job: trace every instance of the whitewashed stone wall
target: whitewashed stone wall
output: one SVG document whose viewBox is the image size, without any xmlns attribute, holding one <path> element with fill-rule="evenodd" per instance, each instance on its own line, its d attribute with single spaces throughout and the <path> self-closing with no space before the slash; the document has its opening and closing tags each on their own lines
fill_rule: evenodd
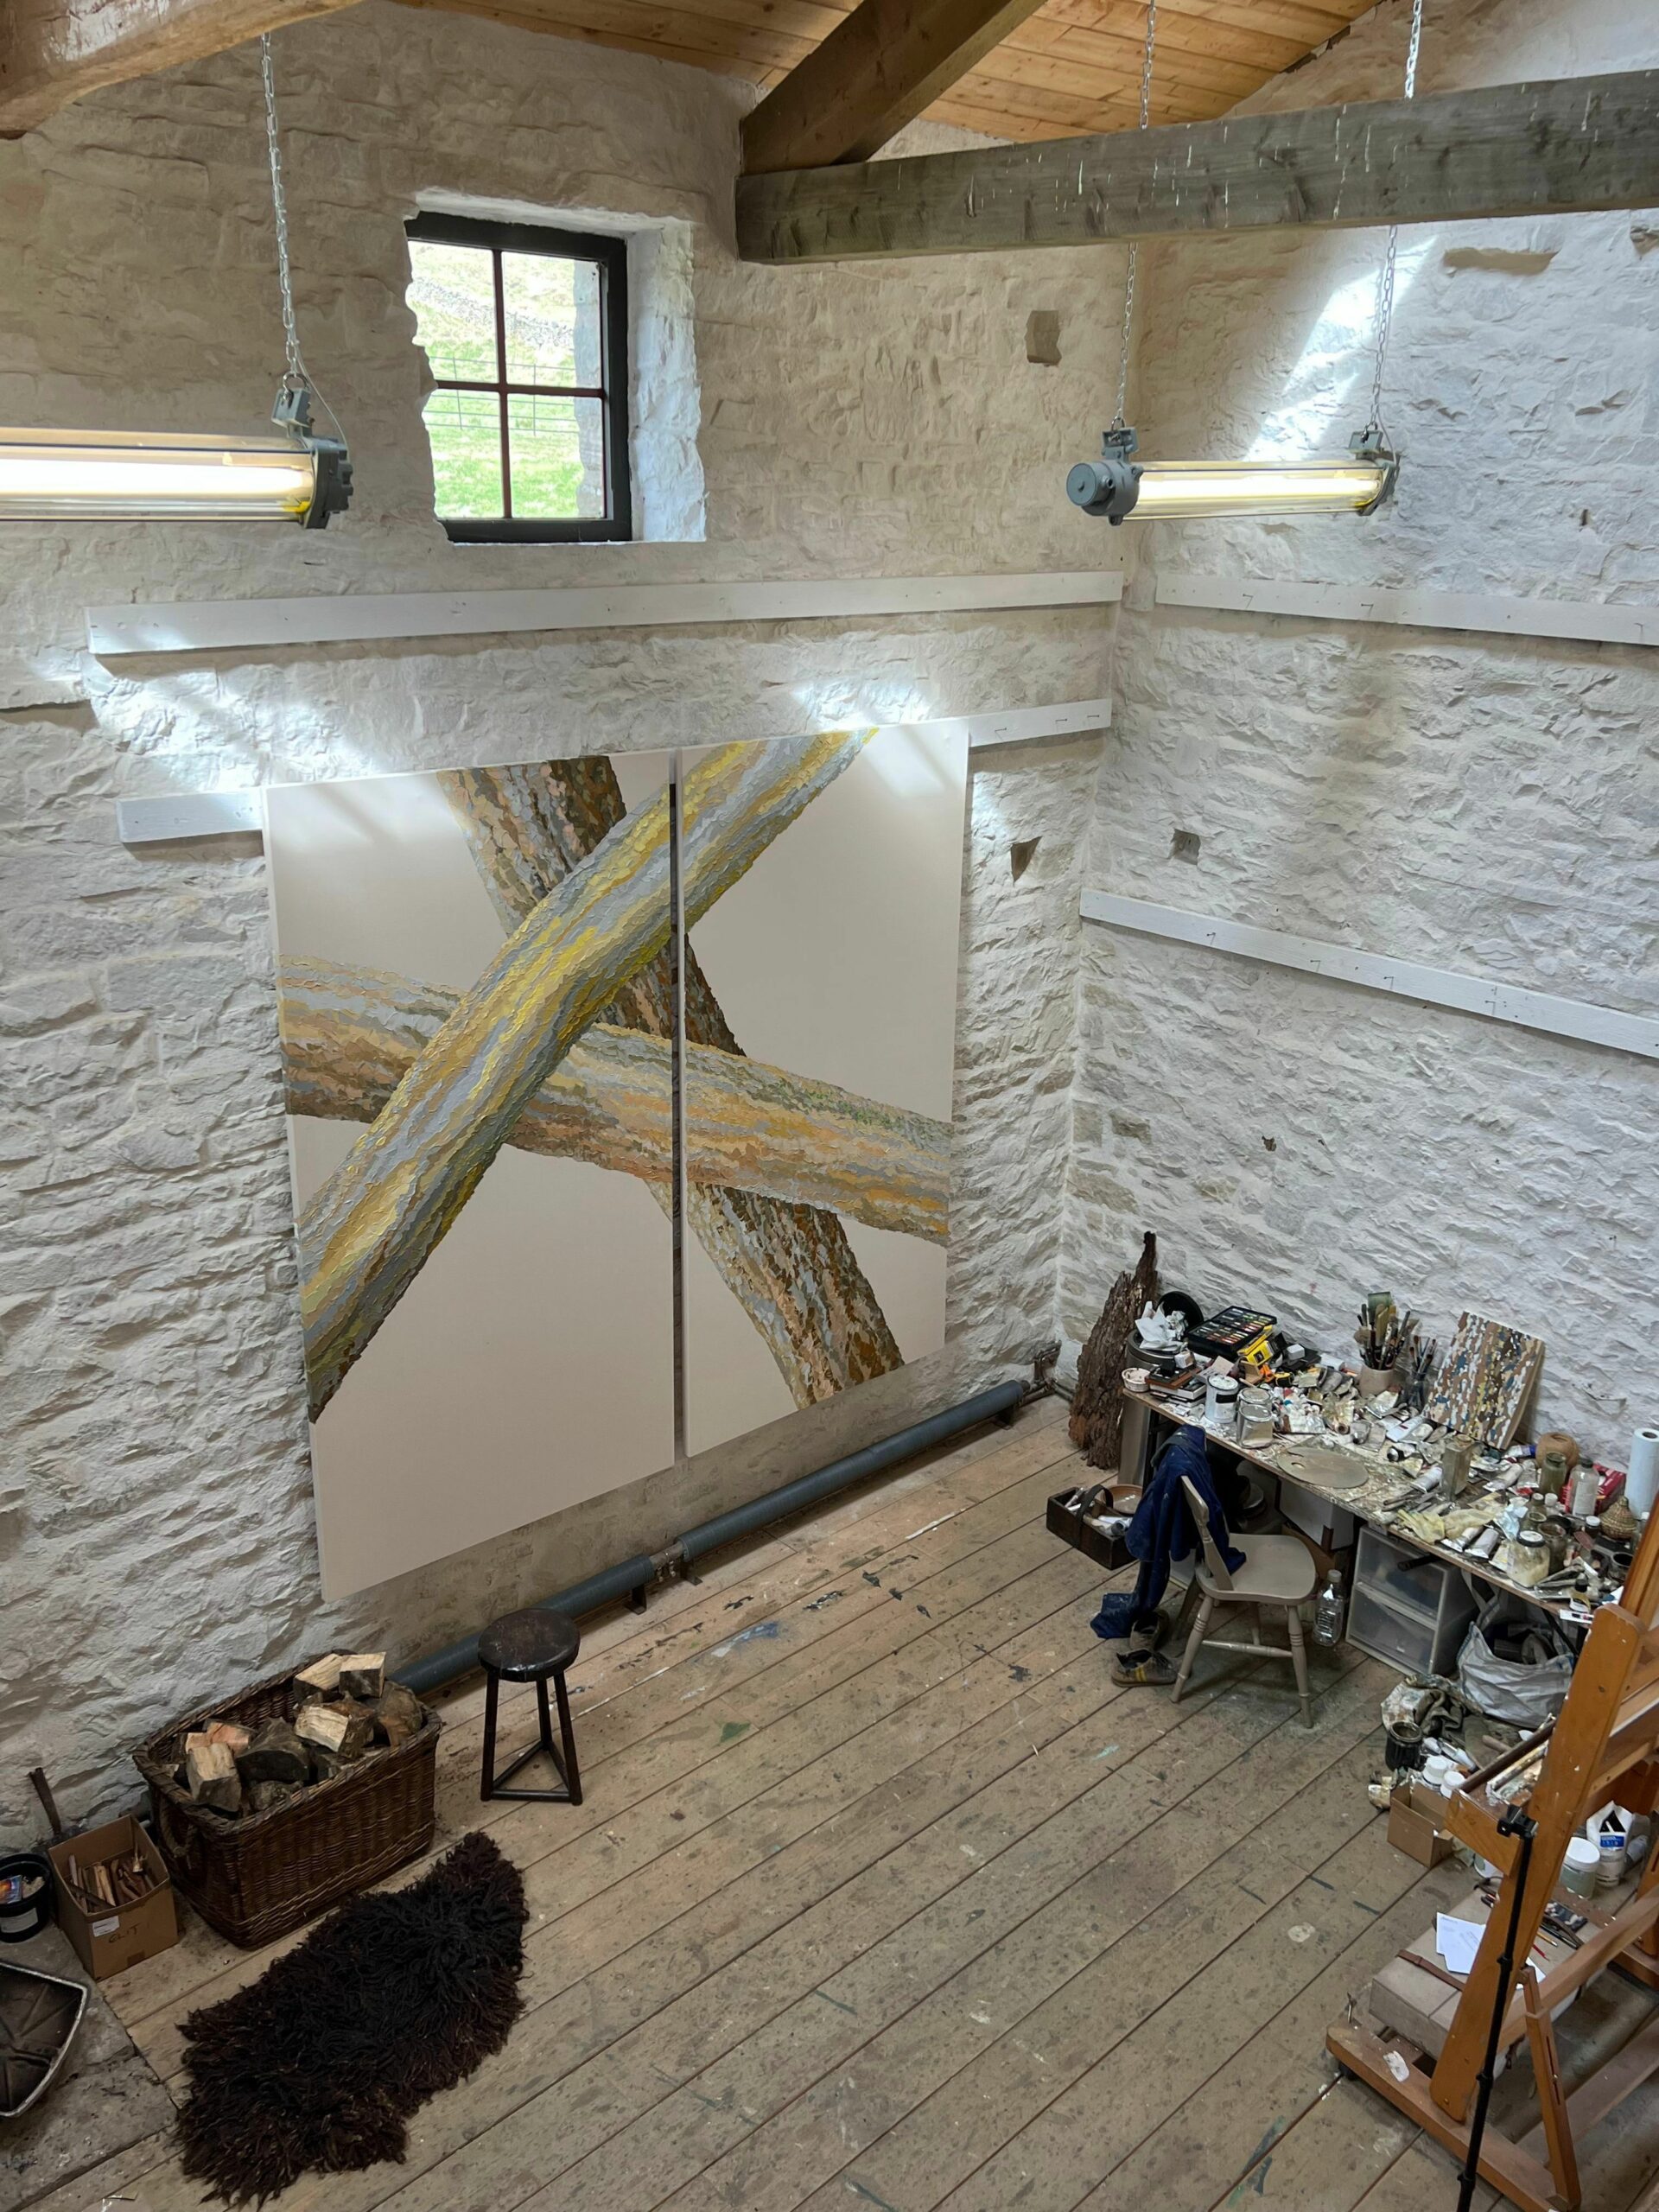
<svg viewBox="0 0 1659 2212">
<path fill-rule="evenodd" d="M 1651 1014 L 1658 1007 L 1659 653 L 1163 609 L 1151 604 L 1156 575 L 1215 573 L 1652 604 L 1659 594 L 1659 216 L 1606 215 L 1404 231 L 1385 420 L 1406 457 L 1397 505 L 1371 519 L 1127 527 L 1140 567 L 1120 628 L 1118 714 L 1103 763 L 1086 878 L 1110 890 Z M 1204 1299 L 1258 1298 L 1327 1347 L 1344 1348 L 1361 1294 L 1389 1284 L 1446 1338 L 1465 1304 L 1536 1331 L 1548 1345 L 1538 1410 L 1622 1464 L 1635 1422 L 1659 1415 L 1653 1332 L 1659 1256 L 1659 1079 L 1649 1062 L 1092 925 L 1083 936 L 1081 1033 L 1063 1300 L 1067 1333 L 1082 1335 L 1144 1226 L 1159 1231 L 1166 1274 Z M 1146 450 L 1171 457 L 1340 452 L 1370 403 L 1369 327 L 1382 233 L 1359 232 L 1162 245 L 1144 254 L 1135 382 Z M 1420 91 L 1659 64 L 1659 18 L 1643 0 L 1430 0 Z M 1340 42 L 1249 104 L 1292 108 L 1396 93 L 1409 8 L 1388 0 Z M 1176 830 L 1201 838 L 1196 861 L 1172 855 Z"/>
<path fill-rule="evenodd" d="M 989 755 L 976 766 L 966 881 L 950 1349 L 944 1356 L 710 1458 L 325 1611 L 318 1598 L 263 866 L 256 844 L 124 851 L 113 835 L 117 795 L 798 731 L 847 711 L 887 718 L 1094 696 L 1107 688 L 1109 624 L 1077 613 L 336 648 L 101 665 L 83 652 L 83 607 L 109 601 L 619 581 L 1026 570 L 1109 563 L 1113 550 L 1062 499 L 1063 467 L 1092 438 L 1115 366 L 1122 263 L 1113 252 L 792 272 L 742 268 L 730 250 L 730 194 L 747 87 L 699 73 L 425 10 L 367 5 L 279 38 L 301 312 L 310 365 L 349 428 L 359 493 L 351 517 L 321 534 L 200 526 L 8 530 L 0 573 L 0 1146 L 6 1201 L 0 1306 L 0 1833 L 34 1831 L 22 1774 L 44 1763 L 76 1819 L 124 1802 L 131 1742 L 185 1706 L 334 1639 L 416 1653 L 1011 1371 L 1052 1325 L 1076 965 L 1076 894 L 1096 741 Z M 247 49 L 93 99 L 0 152 L 0 421 L 257 429 L 282 361 L 254 52 Z M 651 337 L 652 421 L 679 435 L 671 377 L 696 360 L 706 542 L 617 548 L 451 549 L 434 521 L 402 233 L 417 194 L 463 194 L 683 225 L 662 311 L 690 318 Z M 1027 316 L 1060 311 L 1063 365 L 1027 363 Z M 695 470 L 664 463 L 669 518 L 695 516 Z M 1042 838 L 1017 885 L 1007 845 Z"/>
</svg>

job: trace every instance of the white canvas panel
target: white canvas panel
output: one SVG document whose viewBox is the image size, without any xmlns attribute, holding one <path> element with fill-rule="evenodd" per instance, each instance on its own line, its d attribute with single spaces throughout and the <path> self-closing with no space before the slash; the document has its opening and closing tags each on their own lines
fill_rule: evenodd
<svg viewBox="0 0 1659 2212">
<path fill-rule="evenodd" d="M 671 1224 L 645 1180 L 607 1167 L 509 1146 L 498 1154 L 456 1219 L 313 1424 L 312 1447 L 325 1594 L 338 1598 L 655 1471 L 673 1459 Z M 279 961 L 323 960 L 466 991 L 499 950 L 507 932 L 439 779 L 423 773 L 271 791 L 268 842 Z M 302 1210 L 362 1135 L 353 1122 L 295 1116 L 289 1118 L 297 1205 Z M 614 763 L 630 810 L 666 779 L 666 755 L 630 755 Z"/>
<path fill-rule="evenodd" d="M 742 1051 L 751 1058 L 937 1122 L 947 1150 L 954 1061 L 967 746 L 962 734 L 895 728 L 881 731 L 690 932 L 690 944 Z M 685 1242 L 685 1410 L 688 1449 L 702 1452 L 793 1409 L 800 1390 L 701 1249 L 690 1224 Z M 947 1246 L 838 1212 L 835 1226 L 897 1350 L 886 1364 L 912 1359 L 943 1345 Z M 809 1310 L 816 1300 L 813 1282 L 793 1287 Z"/>
</svg>

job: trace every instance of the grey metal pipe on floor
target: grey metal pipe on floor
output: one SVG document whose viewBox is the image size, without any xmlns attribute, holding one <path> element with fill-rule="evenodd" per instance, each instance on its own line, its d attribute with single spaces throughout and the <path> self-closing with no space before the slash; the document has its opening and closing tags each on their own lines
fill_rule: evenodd
<svg viewBox="0 0 1659 2212">
<path fill-rule="evenodd" d="M 654 1554 L 637 1554 L 543 1600 L 539 1608 L 580 1617 L 620 1599 L 639 1597 L 663 1573 L 855 1484 L 962 1431 L 1014 1411 L 1032 1392 L 1031 1385 L 1011 1379 L 773 1491 L 693 1527 Z M 477 1664 L 478 1632 L 397 1670 L 396 1679 L 422 1696 Z"/>
</svg>

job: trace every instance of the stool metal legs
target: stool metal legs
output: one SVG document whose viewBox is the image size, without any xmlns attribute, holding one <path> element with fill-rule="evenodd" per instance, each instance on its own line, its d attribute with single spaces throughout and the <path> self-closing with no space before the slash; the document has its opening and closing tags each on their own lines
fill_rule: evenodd
<svg viewBox="0 0 1659 2212">
<path fill-rule="evenodd" d="M 539 1727 L 537 1738 L 498 1773 L 495 1760 L 499 1677 L 487 1668 L 480 1799 L 506 1799 L 582 1804 L 582 1796 L 572 1721 L 564 1672 L 561 1669 L 553 1678 L 559 1719 L 559 1743 L 555 1742 L 545 1679 L 536 1681 Z M 512 1789 L 502 1786 L 539 1753 L 547 1754 L 563 1785 L 556 1789 Z"/>
</svg>

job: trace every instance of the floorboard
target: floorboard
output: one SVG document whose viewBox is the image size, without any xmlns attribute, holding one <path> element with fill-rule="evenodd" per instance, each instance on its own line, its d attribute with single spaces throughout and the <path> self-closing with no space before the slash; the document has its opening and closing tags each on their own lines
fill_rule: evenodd
<svg viewBox="0 0 1659 2212">
<path fill-rule="evenodd" d="M 701 1576 L 588 1626 L 573 1688 L 588 1800 L 581 1808 L 478 1802 L 482 1694 L 474 1679 L 443 1700 L 439 1848 L 483 1826 L 523 1869 L 531 1903 L 523 2015 L 505 2052 L 416 2116 L 405 2164 L 301 2181 L 275 2212 L 1218 2212 L 1257 2202 L 1292 2212 L 1452 2212 L 1457 2179 L 1446 2156 L 1325 2057 L 1323 2028 L 1466 1879 L 1454 1866 L 1428 1872 L 1392 1849 L 1365 1794 L 1389 1672 L 1348 1647 L 1314 1656 L 1314 1728 L 1304 1728 L 1282 1665 L 1211 1653 L 1187 1700 L 1116 1686 L 1088 1623 L 1103 1577 L 1046 1531 L 1045 1499 L 1080 1472 L 1053 1401 L 708 1561 Z M 238 1955 L 193 1919 L 183 1944 L 109 1986 L 116 2012 L 175 2095 L 182 2094 L 183 2018 L 255 1979 L 278 1948 Z M 1651 2085 L 1582 2146 L 1588 2207 L 1626 2212 L 1655 2175 L 1659 2094 Z M 157 2212 L 194 2212 L 201 2199 L 156 2137 L 86 2177 Z M 521 1696 L 503 1702 L 507 1740 L 529 1713 Z M 60 2190 L 38 2212 L 86 2212 Z"/>
</svg>

